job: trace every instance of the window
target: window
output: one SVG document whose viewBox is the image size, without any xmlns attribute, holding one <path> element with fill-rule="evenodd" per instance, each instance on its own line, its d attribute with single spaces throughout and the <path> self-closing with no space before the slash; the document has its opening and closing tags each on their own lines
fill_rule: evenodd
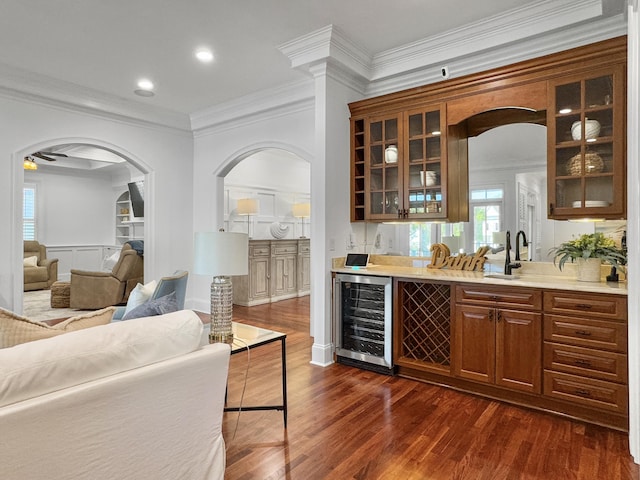
<svg viewBox="0 0 640 480">
<path fill-rule="evenodd" d="M 35 184 L 25 184 L 23 190 L 23 240 L 36 240 L 36 188 Z"/>
<path fill-rule="evenodd" d="M 445 243 L 450 247 L 452 255 L 458 253 L 458 249 L 462 247 L 459 241 L 460 237 L 464 234 L 462 223 L 449 224 L 431 223 L 410 223 L 409 234 L 409 256 L 419 256 L 430 257 L 431 253 L 430 249 L 432 244 L 437 243 Z"/>
<path fill-rule="evenodd" d="M 471 211 L 472 215 L 471 219 L 473 236 L 473 251 L 477 251 L 479 247 L 493 244 L 493 233 L 500 232 L 503 222 L 504 209 L 503 204 L 504 190 L 501 188 L 488 188 L 486 189 L 475 189 L 471 191 L 470 200 Z"/>
<path fill-rule="evenodd" d="M 435 230 L 432 223 L 411 223 L 409 230 L 409 256 L 430 256 L 430 250 L 431 244 L 436 242 L 435 235 Z"/>
</svg>

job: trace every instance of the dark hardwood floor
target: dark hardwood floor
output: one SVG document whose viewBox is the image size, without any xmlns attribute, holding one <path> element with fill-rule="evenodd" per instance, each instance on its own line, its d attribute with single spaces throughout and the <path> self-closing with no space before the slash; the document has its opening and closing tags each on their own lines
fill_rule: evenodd
<svg viewBox="0 0 640 480">
<path fill-rule="evenodd" d="M 553 416 L 410 380 L 381 375 L 337 364 L 324 368 L 310 364 L 309 297 L 249 308 L 234 306 L 234 320 L 287 333 L 289 413 L 288 428 L 284 430 L 282 413 L 274 411 L 225 413 L 223 429 L 227 447 L 226 480 L 265 479 L 399 479 L 599 479 L 640 479 L 639 471 L 628 453 L 628 438 L 626 434 Z M 280 402 L 280 346 L 278 342 L 251 351 L 244 405 Z M 228 404 L 237 404 L 241 395 L 247 363 L 246 353 L 231 356 Z"/>
</svg>

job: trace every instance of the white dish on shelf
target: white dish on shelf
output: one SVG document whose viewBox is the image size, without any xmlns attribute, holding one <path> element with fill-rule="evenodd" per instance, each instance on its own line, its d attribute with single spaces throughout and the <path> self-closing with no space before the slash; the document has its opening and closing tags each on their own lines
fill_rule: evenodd
<svg viewBox="0 0 640 480">
<path fill-rule="evenodd" d="M 596 139 L 600 133 L 601 127 L 600 123 L 596 120 L 590 119 L 585 119 L 585 139 Z M 571 129 L 572 137 L 575 140 L 581 140 L 582 133 L 581 130 L 581 121 L 573 122 Z"/>
<path fill-rule="evenodd" d="M 585 201 L 585 207 L 609 207 L 610 203 L 606 201 L 605 201 L 586 200 L 588 201 Z M 579 208 L 583 205 L 581 205 L 581 201 L 575 201 L 571 204 L 573 208 Z"/>
</svg>

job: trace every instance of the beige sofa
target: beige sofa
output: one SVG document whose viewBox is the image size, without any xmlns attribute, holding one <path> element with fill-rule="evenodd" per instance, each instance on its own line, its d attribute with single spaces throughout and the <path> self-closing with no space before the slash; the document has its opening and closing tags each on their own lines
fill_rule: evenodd
<svg viewBox="0 0 640 480">
<path fill-rule="evenodd" d="M 24 266 L 24 291 L 40 290 L 50 288 L 53 283 L 57 281 L 58 275 L 58 259 L 47 259 L 46 254 L 46 247 L 37 241 L 24 241 L 24 259 L 31 257 L 37 257 L 36 266 Z"/>
<path fill-rule="evenodd" d="M 194 312 L 184 310 L 159 316 L 110 323 L 23 344 L 0 350 L 0 476 L 1 480 L 136 479 L 178 479 L 201 480 L 224 479 L 225 449 L 221 430 L 230 348 L 225 344 L 207 345 L 201 320 Z"/>
</svg>

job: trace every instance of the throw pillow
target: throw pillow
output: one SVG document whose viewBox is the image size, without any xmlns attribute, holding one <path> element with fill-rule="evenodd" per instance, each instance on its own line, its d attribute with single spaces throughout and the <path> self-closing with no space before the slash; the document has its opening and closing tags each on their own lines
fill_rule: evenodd
<svg viewBox="0 0 640 480">
<path fill-rule="evenodd" d="M 124 314 L 126 314 L 130 311 L 146 302 L 151 296 L 154 292 L 156 287 L 156 282 L 157 281 L 153 280 L 145 285 L 138 283 L 131 292 L 128 299 Z"/>
<path fill-rule="evenodd" d="M 177 311 L 178 310 L 175 291 L 170 294 L 153 300 L 150 300 L 136 307 L 124 315 L 122 319 L 123 320 L 160 315 Z"/>
<path fill-rule="evenodd" d="M 110 323 L 115 307 L 108 307 L 104 309 L 75 316 L 68 319 L 53 326 L 21 316 L 7 310 L 0 308 L 0 348 L 5 348 L 28 342 L 53 337 L 68 332 Z"/>
<path fill-rule="evenodd" d="M 23 265 L 25 267 L 35 267 L 39 266 L 37 264 L 38 260 L 37 256 L 32 256 L 24 258 Z"/>
</svg>

